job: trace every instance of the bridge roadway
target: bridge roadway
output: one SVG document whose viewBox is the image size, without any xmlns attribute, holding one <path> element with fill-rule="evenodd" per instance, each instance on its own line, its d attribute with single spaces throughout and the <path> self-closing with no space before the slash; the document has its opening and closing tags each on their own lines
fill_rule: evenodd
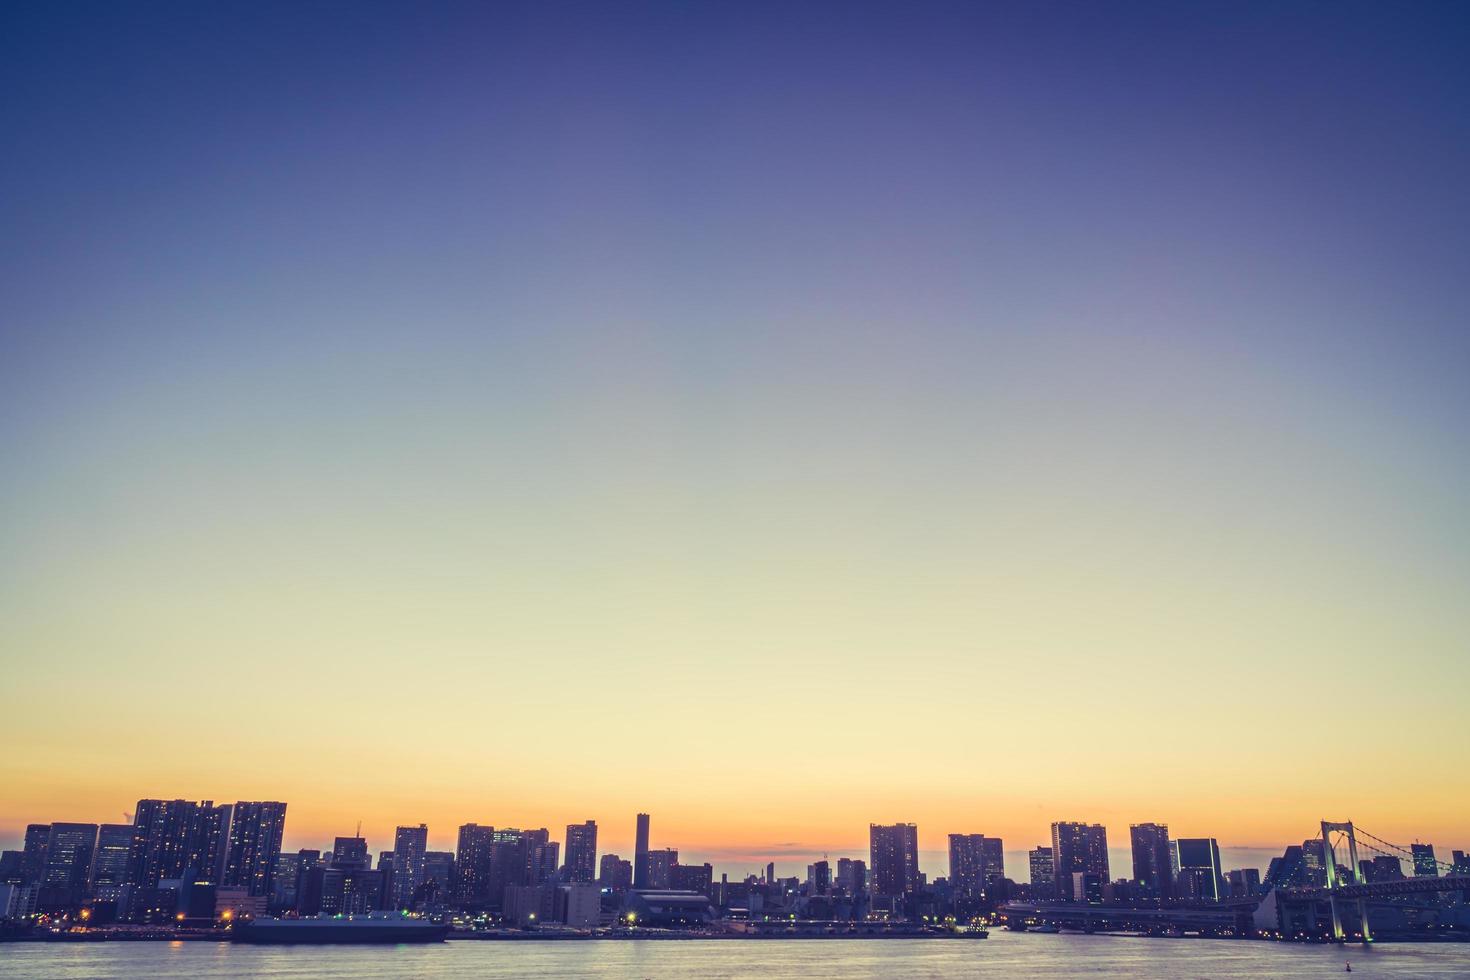
<svg viewBox="0 0 1470 980">
<path fill-rule="evenodd" d="M 1360 884 L 1341 885 L 1334 889 L 1320 888 L 1290 888 L 1281 890 L 1284 898 L 1295 901 L 1309 900 L 1314 898 L 1324 900 L 1334 896 L 1340 900 L 1384 898 L 1405 895 L 1470 890 L 1470 875 L 1457 874 L 1440 877 L 1411 877 Z"/>
<path fill-rule="evenodd" d="M 1035 919 L 1086 930 L 1099 929 L 1142 929 L 1174 927 L 1191 930 L 1214 930 L 1249 931 L 1252 914 L 1259 903 L 1258 897 L 1206 909 L 1177 907 L 1157 908 L 1137 908 L 1107 905 L 1059 903 L 1007 903 L 997 910 L 1005 920 L 1012 916 L 1024 919 Z"/>
</svg>

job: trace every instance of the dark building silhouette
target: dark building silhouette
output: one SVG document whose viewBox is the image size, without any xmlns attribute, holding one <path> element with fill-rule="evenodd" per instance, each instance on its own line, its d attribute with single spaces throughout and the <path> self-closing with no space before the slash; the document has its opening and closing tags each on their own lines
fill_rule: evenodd
<svg viewBox="0 0 1470 980">
<path fill-rule="evenodd" d="M 1130 826 L 1133 873 L 1133 880 L 1146 898 L 1166 900 L 1173 898 L 1174 878 L 1172 864 L 1172 849 L 1167 824 L 1142 823 Z"/>
<path fill-rule="evenodd" d="M 1200 901 L 1219 901 L 1221 897 L 1222 873 L 1218 845 L 1214 838 L 1180 838 L 1175 842 L 1178 858 L 1178 872 L 1176 876 L 1176 892 L 1179 897 Z"/>
<path fill-rule="evenodd" d="M 29 824 L 26 829 L 23 846 L 20 871 L 21 885 L 41 885 L 46 867 L 46 853 L 51 831 L 50 824 Z"/>
<path fill-rule="evenodd" d="M 1439 873 L 1438 864 L 1432 844 L 1413 843 L 1411 847 L 1412 860 L 1415 877 L 1437 877 Z"/>
<path fill-rule="evenodd" d="M 394 907 L 407 908 L 411 905 L 415 891 L 422 882 L 424 871 L 424 858 L 427 848 L 427 825 L 421 824 L 417 826 L 400 826 L 396 828 L 392 862 L 391 893 Z"/>
<path fill-rule="evenodd" d="M 229 847 L 222 881 L 224 885 L 247 888 L 249 896 L 270 896 L 283 836 L 287 804 L 279 801 L 251 802 L 242 801 L 235 804 L 229 835 Z"/>
<path fill-rule="evenodd" d="M 1110 880 L 1106 830 L 1102 825 L 1073 822 L 1054 822 L 1052 826 L 1052 844 L 1056 897 L 1072 901 L 1087 901 L 1087 896 L 1079 892 L 1077 886 L 1079 874 L 1096 878 L 1100 890 L 1101 884 Z"/>
<path fill-rule="evenodd" d="M 216 808 L 210 800 L 199 803 L 183 800 L 139 800 L 135 813 L 133 846 L 128 877 L 129 884 L 150 888 L 157 887 L 159 880 L 189 878 L 193 881 L 216 883 L 221 881 L 227 858 L 229 830 L 232 822 L 231 806 L 223 805 Z"/>
<path fill-rule="evenodd" d="M 870 824 L 870 864 L 874 891 L 881 896 L 897 896 L 917 892 L 920 881 L 917 857 L 917 826 L 911 822 L 892 825 Z"/>
<path fill-rule="evenodd" d="M 455 893 L 458 898 L 473 905 L 483 904 L 488 900 L 491 874 L 491 863 L 494 828 L 473 823 L 460 826 L 456 851 L 456 880 Z"/>
<path fill-rule="evenodd" d="M 669 887 L 675 891 L 695 892 L 708 898 L 713 894 L 713 867 L 707 863 L 699 865 L 685 865 L 676 863 L 670 870 L 669 879 Z"/>
<path fill-rule="evenodd" d="M 49 904 L 64 906 L 79 903 L 85 896 L 95 851 L 98 829 L 97 824 L 67 823 L 54 823 L 50 825 L 41 885 L 48 890 Z"/>
<path fill-rule="evenodd" d="M 678 865 L 678 851 L 674 849 L 651 849 L 645 855 L 645 880 L 647 889 L 669 889 L 673 887 L 672 882 L 673 869 Z"/>
<path fill-rule="evenodd" d="M 116 900 L 126 885 L 135 827 L 130 824 L 104 824 L 99 826 L 96 852 L 94 857 L 89 890 L 94 897 L 106 900 Z"/>
<path fill-rule="evenodd" d="M 636 831 L 635 854 L 633 865 L 634 869 L 634 888 L 641 889 L 650 887 L 648 881 L 647 857 L 650 840 L 650 815 L 645 813 L 638 813 L 636 823 Z"/>
<path fill-rule="evenodd" d="M 620 894 L 632 888 L 633 881 L 632 863 L 622 859 L 616 854 L 604 854 L 600 861 L 598 881 L 600 886 L 616 894 Z"/>
<path fill-rule="evenodd" d="M 977 898 L 984 894 L 986 877 L 984 843 L 986 838 L 981 834 L 950 834 L 948 838 L 949 844 L 949 882 L 954 889 L 957 898 Z"/>
<path fill-rule="evenodd" d="M 595 880 L 597 871 L 596 853 L 597 847 L 597 826 L 594 820 L 589 820 L 582 824 L 569 824 L 566 829 L 565 868 L 565 879 L 570 882 L 591 882 Z"/>
</svg>

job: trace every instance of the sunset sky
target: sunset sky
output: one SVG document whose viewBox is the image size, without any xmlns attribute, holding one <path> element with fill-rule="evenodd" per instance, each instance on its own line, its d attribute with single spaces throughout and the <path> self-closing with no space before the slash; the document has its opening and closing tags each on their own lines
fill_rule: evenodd
<svg viewBox="0 0 1470 980">
<path fill-rule="evenodd" d="M 1244 849 L 1302 841 L 1322 819 L 1352 820 L 1387 839 L 1470 847 L 1466 698 L 1470 683 L 1470 12 L 1458 4 L 1166 3 L 172 4 L 7 4 L 0 19 L 0 606 L 0 846 L 18 847 L 26 822 L 120 820 L 139 797 L 288 800 L 287 847 L 319 846 L 361 822 L 373 848 L 390 848 L 393 825 L 425 822 L 445 849 L 460 822 L 539 827 L 597 818 L 601 849 L 631 853 L 634 812 L 652 812 L 654 842 L 729 871 L 866 849 L 868 822 L 917 821 L 923 849 L 938 852 L 949 831 L 999 834 L 1013 851 L 1047 841 L 1053 819 L 1106 822 L 1115 848 L 1141 820 Z"/>
</svg>

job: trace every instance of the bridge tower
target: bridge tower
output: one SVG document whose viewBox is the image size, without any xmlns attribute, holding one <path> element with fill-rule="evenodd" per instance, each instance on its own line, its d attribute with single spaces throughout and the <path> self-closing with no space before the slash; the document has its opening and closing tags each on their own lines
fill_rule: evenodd
<svg viewBox="0 0 1470 980">
<path fill-rule="evenodd" d="M 1337 893 L 1337 889 L 1348 884 L 1366 884 L 1359 864 L 1354 827 L 1351 821 L 1339 823 L 1323 821 L 1321 825 L 1321 837 L 1323 844 L 1323 854 L 1332 920 L 1333 937 L 1337 941 L 1345 940 L 1345 936 L 1341 921 Z M 1341 881 L 1337 873 L 1337 864 L 1330 836 L 1334 831 L 1346 834 L 1350 873 L 1352 877 L 1350 881 Z M 1360 896 L 1357 900 L 1357 908 L 1364 944 L 1372 941 L 1365 899 Z"/>
</svg>

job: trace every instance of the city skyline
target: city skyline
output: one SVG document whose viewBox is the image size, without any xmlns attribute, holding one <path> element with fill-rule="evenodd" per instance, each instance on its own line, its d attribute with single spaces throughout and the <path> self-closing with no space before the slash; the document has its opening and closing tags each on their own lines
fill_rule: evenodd
<svg viewBox="0 0 1470 980">
<path fill-rule="evenodd" d="M 558 837 L 558 827 L 581 832 L 590 825 L 595 857 L 593 869 L 607 856 L 620 857 L 637 868 L 637 819 L 626 821 L 636 829 L 623 837 L 617 828 L 621 821 L 604 821 L 593 818 L 563 824 L 543 819 L 489 823 L 462 820 L 436 829 L 434 825 L 398 823 L 388 828 L 371 828 L 358 823 L 321 834 L 285 827 L 278 850 L 283 854 L 360 836 L 368 843 L 369 853 L 397 853 L 406 833 L 416 835 L 419 860 L 425 852 L 456 852 L 465 847 L 464 828 L 513 829 L 522 832 L 550 830 L 549 840 L 571 867 L 565 833 Z M 723 873 L 734 879 L 763 874 L 774 864 L 779 876 L 801 876 L 813 861 L 871 858 L 875 843 L 871 831 L 892 825 L 869 823 L 870 838 L 860 847 L 809 849 L 790 841 L 770 851 L 745 851 L 726 847 L 690 846 L 667 835 L 661 823 L 650 830 L 649 847 L 654 853 L 669 849 L 683 864 L 712 864 L 716 879 Z M 1073 825 L 1066 819 L 1046 821 L 1035 843 L 1024 837 L 1011 839 L 993 831 L 918 828 L 917 870 L 929 880 L 949 876 L 955 855 L 955 837 L 1001 839 L 1005 876 L 1017 881 L 1029 880 L 1027 855 L 1038 846 L 1050 848 L 1055 827 Z M 1130 838 L 1130 829 L 1160 827 L 1166 840 L 1217 839 L 1213 836 L 1181 834 L 1170 825 L 1135 820 L 1123 825 L 1097 825 L 1112 831 L 1106 850 L 1111 877 L 1138 880 L 1138 841 Z M 1222 843 L 1217 846 L 1222 871 L 1245 867 L 1261 869 L 1299 838 L 1289 836 L 1276 843 L 1245 846 Z M 1458 845 L 1459 835 L 1422 843 L 1448 854 Z M 0 850 L 23 850 L 26 841 L 23 835 L 12 841 L 0 839 Z M 50 825 L 85 826 L 83 821 L 57 824 L 29 819 L 23 828 Z M 226 824 L 241 818 L 230 815 L 231 804 L 221 804 Z M 224 849 L 216 857 L 222 875 L 226 873 Z M 95 820 L 91 825 L 105 827 L 117 821 Z M 1316 825 L 1308 825 L 1303 832 L 1309 838 Z M 923 847 L 925 842 L 940 842 L 942 847 Z M 245 804 L 253 808 L 280 804 Z M 899 821 L 897 826 L 911 826 L 913 822 Z M 1414 847 L 1420 846 L 1421 838 L 1413 837 Z M 1093 826 L 1085 820 L 1075 826 Z M 231 867 L 230 880 L 238 880 Z M 588 880 L 574 875 L 569 880 Z"/>
<path fill-rule="evenodd" d="M 0 839 L 15 847 L 36 817 L 112 823 L 139 796 L 292 801 L 290 841 L 312 847 L 361 824 L 387 847 L 397 826 L 427 824 L 432 849 L 465 821 L 552 828 L 611 814 L 660 814 L 655 840 L 728 868 L 863 852 L 870 823 L 916 822 L 925 863 L 957 832 L 1000 836 L 1012 856 L 1046 841 L 1058 816 L 1124 829 L 1147 819 L 1224 847 L 1273 848 L 1347 814 L 1395 840 L 1458 841 L 1466 829 L 1464 693 L 1470 686 L 1470 194 L 1470 19 L 1458 4 L 681 3 L 7 3 L 0 12 L 0 77 L 7 148 L 0 161 L 0 713 Z M 633 827 L 606 822 L 598 849 L 631 856 Z"/>
</svg>

